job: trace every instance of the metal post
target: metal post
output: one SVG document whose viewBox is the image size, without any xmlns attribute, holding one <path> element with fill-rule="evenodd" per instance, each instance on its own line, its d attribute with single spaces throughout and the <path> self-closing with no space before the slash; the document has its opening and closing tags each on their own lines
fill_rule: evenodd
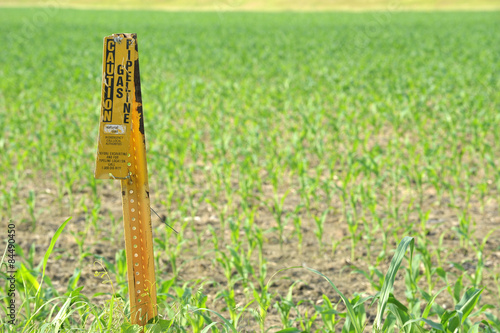
<svg viewBox="0 0 500 333">
<path fill-rule="evenodd" d="M 149 320 L 157 316 L 156 301 L 156 290 L 152 232 L 144 128 L 137 42 L 137 34 L 115 34 L 104 39 L 103 88 L 103 99 L 95 178 L 121 179 L 126 257 L 127 261 L 131 320 L 133 324 L 145 325 Z"/>
</svg>

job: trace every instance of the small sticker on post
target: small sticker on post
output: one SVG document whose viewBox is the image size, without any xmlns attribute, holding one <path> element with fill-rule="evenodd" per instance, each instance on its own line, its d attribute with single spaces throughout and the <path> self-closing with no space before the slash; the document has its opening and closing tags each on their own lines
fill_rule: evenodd
<svg viewBox="0 0 500 333">
<path fill-rule="evenodd" d="M 104 133 L 109 134 L 115 134 L 122 135 L 126 133 L 126 126 L 122 125 L 105 125 L 104 128 Z"/>
</svg>

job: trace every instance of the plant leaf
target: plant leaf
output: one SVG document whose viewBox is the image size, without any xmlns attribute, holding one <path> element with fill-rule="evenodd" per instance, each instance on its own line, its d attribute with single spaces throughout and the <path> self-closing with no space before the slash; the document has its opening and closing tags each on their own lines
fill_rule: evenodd
<svg viewBox="0 0 500 333">
<path fill-rule="evenodd" d="M 381 290 L 380 295 L 379 302 L 377 308 L 377 315 L 375 321 L 375 328 L 380 331 L 382 324 L 381 326 L 382 317 L 385 311 L 391 291 L 392 291 L 396 275 L 399 268 L 406 252 L 406 250 L 410 245 L 410 264 L 414 248 L 414 238 L 406 236 L 400 243 L 392 259 Z"/>
<path fill-rule="evenodd" d="M 470 314 L 475 307 L 483 290 L 485 289 L 482 289 L 471 288 L 466 291 L 466 292 L 460 301 L 455 307 L 456 310 L 461 312 L 462 313 L 461 324 L 463 324 Z"/>
<path fill-rule="evenodd" d="M 37 291 L 36 296 L 39 292 L 43 283 L 44 278 L 47 264 L 48 260 L 57 240 L 67 224 L 71 219 L 73 217 L 69 217 L 57 230 L 51 240 L 49 247 L 46 252 L 44 256 L 43 263 L 42 278 Z"/>
<path fill-rule="evenodd" d="M 307 267 L 303 267 L 306 269 L 322 277 L 329 282 L 329 283 L 332 287 L 339 295 L 343 301 L 347 309 L 347 314 L 349 318 L 350 318 L 356 332 L 357 333 L 361 333 L 362 329 L 359 324 L 356 318 L 357 318 L 356 313 L 352 305 L 349 301 L 340 291 L 330 279 L 320 272 L 314 269 Z"/>
<path fill-rule="evenodd" d="M 302 331 L 296 328 L 288 328 L 281 330 L 274 333 L 301 333 Z"/>
</svg>

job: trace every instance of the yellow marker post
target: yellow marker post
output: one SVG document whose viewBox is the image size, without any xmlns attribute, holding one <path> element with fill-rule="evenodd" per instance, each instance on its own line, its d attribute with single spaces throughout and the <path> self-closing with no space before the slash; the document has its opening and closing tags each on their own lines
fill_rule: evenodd
<svg viewBox="0 0 500 333">
<path fill-rule="evenodd" d="M 95 173 L 96 179 L 120 179 L 122 191 L 126 255 L 127 261 L 131 319 L 132 324 L 145 325 L 149 320 L 157 316 L 156 301 L 156 291 L 153 246 L 148 179 L 139 66 L 137 40 L 137 34 L 115 34 L 104 38 L 102 100 Z"/>
</svg>

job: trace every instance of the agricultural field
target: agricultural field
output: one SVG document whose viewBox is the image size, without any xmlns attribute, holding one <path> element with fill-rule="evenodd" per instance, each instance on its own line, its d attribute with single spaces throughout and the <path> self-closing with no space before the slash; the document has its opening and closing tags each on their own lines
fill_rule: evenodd
<svg viewBox="0 0 500 333">
<path fill-rule="evenodd" d="M 120 182 L 93 179 L 100 106 L 103 37 L 120 32 L 138 33 L 152 210 L 159 318 L 146 329 L 151 332 L 360 332 L 379 328 L 385 332 L 499 332 L 500 320 L 500 38 L 500 12 L 398 12 L 387 9 L 375 12 L 172 12 L 62 9 L 54 8 L 1 8 L 0 125 L 0 220 L 6 245 L 8 225 L 14 225 L 16 248 L 11 258 L 6 250 L 1 261 L 0 322 L 3 332 L 139 332 L 128 323 L 127 290 Z M 15 260 L 16 320 L 10 327 L 8 320 L 9 260 Z"/>
</svg>

